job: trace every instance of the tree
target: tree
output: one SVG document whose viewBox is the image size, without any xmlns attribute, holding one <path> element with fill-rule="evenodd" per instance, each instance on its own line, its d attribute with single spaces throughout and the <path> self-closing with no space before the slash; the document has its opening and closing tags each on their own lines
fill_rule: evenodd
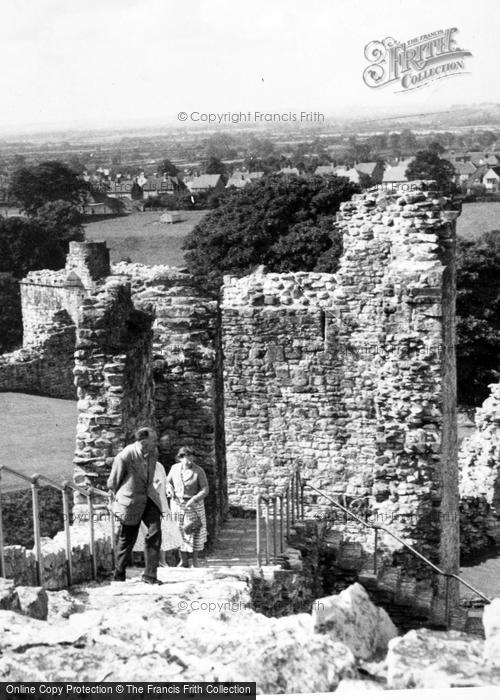
<svg viewBox="0 0 500 700">
<path fill-rule="evenodd" d="M 64 164 L 57 161 L 45 161 L 36 166 L 22 167 L 14 172 L 11 180 L 10 193 L 17 201 L 22 209 L 30 216 L 34 216 L 39 208 L 48 202 L 62 200 L 76 205 L 82 203 L 90 188 L 89 184 L 80 179 L 76 173 Z"/>
<path fill-rule="evenodd" d="M 63 200 L 49 201 L 37 210 L 36 220 L 42 228 L 54 235 L 59 241 L 65 253 L 69 250 L 69 241 L 83 241 L 85 237 L 84 229 L 81 223 L 82 216 L 75 205 Z"/>
<path fill-rule="evenodd" d="M 436 153 L 438 156 L 445 152 L 445 148 L 438 142 L 440 141 L 433 141 L 428 144 L 427 149 L 429 151 Z"/>
<path fill-rule="evenodd" d="M 176 177 L 179 171 L 177 167 L 172 162 L 172 161 L 166 158 L 160 162 L 158 166 L 158 173 L 161 175 L 165 174 L 169 176 Z"/>
<path fill-rule="evenodd" d="M 345 178 L 313 176 L 286 178 L 275 175 L 268 178 L 257 181 L 227 195 L 218 207 L 205 216 L 187 237 L 183 246 L 187 263 L 193 273 L 205 290 L 217 295 L 223 273 L 246 274 L 260 264 L 266 264 L 272 271 L 313 270 L 321 257 L 332 247 L 332 239 L 335 235 L 335 214 L 341 202 L 349 198 L 360 189 Z M 334 268 L 334 261 L 324 258 L 322 264 Z"/>
<path fill-rule="evenodd" d="M 56 234 L 52 231 L 42 227 L 38 221 L 21 217 L 12 217 L 8 218 L 0 218 L 0 272 L 10 272 L 18 279 L 24 277 L 30 270 L 47 268 L 52 269 L 59 269 L 64 266 L 65 260 L 64 252 Z"/>
<path fill-rule="evenodd" d="M 435 151 L 428 150 L 426 151 L 419 151 L 414 159 L 409 165 L 405 174 L 409 180 L 435 180 L 439 189 L 447 193 L 454 191 L 453 179 L 454 177 L 454 170 L 453 166 L 450 162 L 440 158 Z"/>
<path fill-rule="evenodd" d="M 0 338 L 0 353 L 5 353 L 10 351 L 22 344 L 22 317 L 20 295 L 20 291 L 18 282 L 12 274 L 2 272 L 0 275 L 0 325 L 1 329 Z"/>
<path fill-rule="evenodd" d="M 226 166 L 222 162 L 222 161 L 215 157 L 212 157 L 205 161 L 203 165 L 203 169 L 206 174 L 226 174 Z"/>
<path fill-rule="evenodd" d="M 141 186 L 135 181 L 133 182 L 131 189 L 131 199 L 134 200 L 142 200 L 143 198 L 143 190 Z"/>
<path fill-rule="evenodd" d="M 459 403 L 470 406 L 478 406 L 489 395 L 488 384 L 499 381 L 500 374 L 500 231 L 496 230 L 485 234 L 475 241 L 459 239 L 457 249 L 457 378 Z"/>
<path fill-rule="evenodd" d="M 408 129 L 404 129 L 400 135 L 400 145 L 401 151 L 406 154 L 412 154 L 416 149 L 418 144 L 416 136 L 414 135 L 412 131 Z"/>
</svg>

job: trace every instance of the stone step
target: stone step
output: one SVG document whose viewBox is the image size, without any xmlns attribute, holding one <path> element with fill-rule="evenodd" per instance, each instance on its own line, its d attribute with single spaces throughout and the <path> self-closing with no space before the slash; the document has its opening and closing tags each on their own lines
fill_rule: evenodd
<svg viewBox="0 0 500 700">
<path fill-rule="evenodd" d="M 432 585 L 424 581 L 418 581 L 416 587 L 416 594 L 412 601 L 415 606 L 415 611 L 427 618 L 431 615 L 434 596 Z"/>
<path fill-rule="evenodd" d="M 449 629 L 460 631 L 465 631 L 467 624 L 469 615 L 468 614 L 468 610 L 458 607 L 453 609 L 450 614 Z"/>
<path fill-rule="evenodd" d="M 470 609 L 466 611 L 468 612 L 467 619 L 465 630 L 468 634 L 484 638 L 484 628 L 482 620 L 483 611 L 480 609 Z"/>
<path fill-rule="evenodd" d="M 446 601 L 442 596 L 434 595 L 432 600 L 430 620 L 434 626 L 439 626 L 446 630 L 448 623 L 446 609 Z"/>
<path fill-rule="evenodd" d="M 395 594 L 394 601 L 397 604 L 403 605 L 407 605 L 411 603 L 415 598 L 417 594 L 417 581 L 413 578 L 406 576 L 402 575 L 399 583 L 399 587 L 397 593 Z"/>
<path fill-rule="evenodd" d="M 359 570 L 363 563 L 363 546 L 358 542 L 344 540 L 340 546 L 337 558 L 337 564 L 344 569 Z"/>
<path fill-rule="evenodd" d="M 387 567 L 382 569 L 378 576 L 377 590 L 386 594 L 389 599 L 393 600 L 398 593 L 401 579 L 402 572 L 401 567 Z"/>
<path fill-rule="evenodd" d="M 324 537 L 323 543 L 328 549 L 333 550 L 339 550 L 343 541 L 343 534 L 337 531 L 332 530 Z"/>
<path fill-rule="evenodd" d="M 360 572 L 358 575 L 358 582 L 368 591 L 376 591 L 377 587 L 378 580 L 376 575 L 369 571 L 367 572 Z"/>
</svg>

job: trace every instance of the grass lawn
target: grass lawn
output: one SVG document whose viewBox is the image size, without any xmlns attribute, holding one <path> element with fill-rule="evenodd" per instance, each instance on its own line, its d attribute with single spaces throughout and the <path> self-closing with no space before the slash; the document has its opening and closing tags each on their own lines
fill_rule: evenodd
<svg viewBox="0 0 500 700">
<path fill-rule="evenodd" d="M 88 223 L 85 227 L 87 240 L 105 240 L 110 250 L 111 261 L 117 261 L 128 256 L 132 261 L 150 265 L 160 264 L 180 267 L 184 265 L 183 253 L 181 247 L 185 237 L 202 218 L 208 212 L 204 211 L 181 211 L 182 221 L 174 224 L 160 223 L 161 211 L 153 212 L 135 212 L 126 216 Z"/>
<path fill-rule="evenodd" d="M 14 393 L 0 393 L 0 433 L 2 437 L 0 449 L 0 463 L 17 470 L 28 476 L 39 473 L 59 481 L 72 478 L 73 470 L 72 460 L 74 455 L 77 417 L 77 406 L 75 401 Z M 7 491 L 26 487 L 22 480 L 5 473 L 2 480 L 2 490 Z"/>
<path fill-rule="evenodd" d="M 495 229 L 500 230 L 500 202 L 473 202 L 464 204 L 461 214 L 457 221 L 457 234 L 468 239 L 475 239 L 484 233 Z"/>
</svg>

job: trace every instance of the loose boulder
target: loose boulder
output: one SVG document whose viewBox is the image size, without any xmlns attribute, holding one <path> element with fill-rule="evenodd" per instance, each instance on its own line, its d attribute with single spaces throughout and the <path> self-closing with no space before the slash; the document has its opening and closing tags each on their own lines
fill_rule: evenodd
<svg viewBox="0 0 500 700">
<path fill-rule="evenodd" d="M 365 660 L 384 654 L 387 650 L 389 641 L 398 635 L 398 630 L 385 610 L 374 605 L 363 587 L 359 584 L 355 583 L 337 595 L 330 596 L 316 600 L 313 606 L 312 616 L 315 631 L 327 634 L 333 639 L 346 645 L 357 658 Z"/>
<path fill-rule="evenodd" d="M 444 632 L 425 629 L 410 630 L 406 635 L 390 641 L 387 659 L 387 672 L 388 688 L 393 689 L 418 688 L 436 688 L 496 685 L 500 683 L 500 670 L 484 662 L 484 644 L 483 640 L 473 638 L 463 632 L 453 631 Z"/>
<path fill-rule="evenodd" d="M 18 586 L 16 589 L 19 599 L 20 607 L 22 613 L 30 617 L 42 620 L 46 620 L 48 615 L 48 596 L 46 591 L 43 587 Z"/>
<path fill-rule="evenodd" d="M 10 579 L 0 578 L 0 610 L 20 611 L 20 606 L 18 594 L 14 585 L 14 581 Z"/>
</svg>

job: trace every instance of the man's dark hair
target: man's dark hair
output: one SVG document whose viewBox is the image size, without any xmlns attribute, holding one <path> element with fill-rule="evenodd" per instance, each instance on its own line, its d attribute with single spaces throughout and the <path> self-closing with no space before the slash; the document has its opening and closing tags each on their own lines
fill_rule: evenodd
<svg viewBox="0 0 500 700">
<path fill-rule="evenodd" d="M 135 433 L 135 438 L 136 440 L 140 440 L 148 438 L 153 432 L 154 431 L 150 428 L 146 427 L 142 427 L 138 429 L 137 429 Z"/>
</svg>

